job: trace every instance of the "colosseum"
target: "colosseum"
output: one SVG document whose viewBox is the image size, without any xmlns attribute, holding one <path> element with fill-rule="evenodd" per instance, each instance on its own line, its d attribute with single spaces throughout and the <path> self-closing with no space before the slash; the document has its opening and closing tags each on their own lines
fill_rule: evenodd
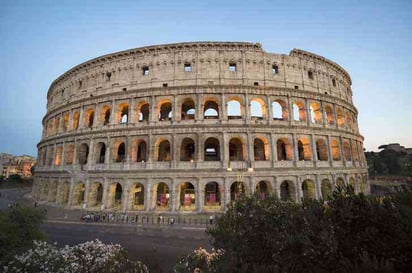
<svg viewBox="0 0 412 273">
<path fill-rule="evenodd" d="M 357 111 L 352 101 L 351 78 L 341 66 L 321 56 L 295 48 L 288 55 L 265 52 L 260 44 L 239 42 L 191 42 L 143 47 L 101 56 L 78 65 L 63 74 L 52 83 L 47 93 L 47 112 L 43 120 L 43 135 L 38 147 L 38 165 L 35 171 L 33 194 L 37 200 L 57 204 L 71 208 L 86 208 L 93 210 L 134 212 L 203 213 L 224 211 L 227 205 L 243 195 L 256 194 L 262 198 L 269 194 L 276 194 L 280 199 L 299 201 L 303 198 L 326 198 L 337 184 L 352 184 L 357 192 L 369 192 L 366 163 L 363 152 L 363 139 L 358 130 Z"/>
</svg>

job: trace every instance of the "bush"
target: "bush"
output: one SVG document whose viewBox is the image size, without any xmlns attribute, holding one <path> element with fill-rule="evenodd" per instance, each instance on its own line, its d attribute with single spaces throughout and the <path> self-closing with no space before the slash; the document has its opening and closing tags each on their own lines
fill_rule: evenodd
<svg viewBox="0 0 412 273">
<path fill-rule="evenodd" d="M 339 188 L 334 192 L 330 201 L 305 200 L 298 204 L 291 202 L 282 202 L 272 195 L 263 200 L 256 196 L 242 199 L 229 206 L 227 212 L 217 219 L 215 226 L 208 229 L 213 247 L 219 250 L 220 255 L 215 255 L 212 268 L 206 261 L 208 256 L 195 251 L 181 260 L 175 268 L 176 272 L 192 272 L 197 268 L 203 272 L 408 272 L 412 264 L 412 196 L 410 192 L 383 198 L 355 195 L 352 186 L 343 188 Z"/>
<path fill-rule="evenodd" d="M 40 226 L 44 218 L 44 213 L 42 210 L 31 208 L 22 205 L 18 205 L 7 211 L 0 211 L 0 263 L 6 263 L 12 256 L 33 246 L 33 240 L 39 240 L 44 239 L 44 235 L 40 228 Z"/>
<path fill-rule="evenodd" d="M 86 272 L 91 273 L 115 273 L 119 272 L 126 273 L 149 273 L 147 267 L 139 261 L 132 261 L 128 259 L 126 251 L 119 244 L 104 244 L 98 240 L 94 240 L 80 244 L 71 247 L 67 246 L 59 249 L 56 245 L 52 245 L 45 242 L 35 241 L 34 247 L 19 255 L 17 255 L 3 268 L 5 273 L 29 272 L 38 273 L 59 273 L 61 272 L 82 273 Z"/>
</svg>

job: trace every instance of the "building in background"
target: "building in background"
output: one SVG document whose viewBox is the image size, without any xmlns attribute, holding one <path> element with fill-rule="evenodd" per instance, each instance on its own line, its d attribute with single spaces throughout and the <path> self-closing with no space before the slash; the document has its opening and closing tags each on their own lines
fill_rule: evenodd
<svg viewBox="0 0 412 273">
<path fill-rule="evenodd" d="M 3 177 L 7 178 L 11 175 L 16 174 L 21 176 L 22 177 L 30 177 L 32 176 L 31 169 L 36 163 L 36 158 L 33 157 L 28 155 L 16 156 L 12 156 L 14 155 L 4 153 L 0 153 L 0 170 Z"/>
</svg>

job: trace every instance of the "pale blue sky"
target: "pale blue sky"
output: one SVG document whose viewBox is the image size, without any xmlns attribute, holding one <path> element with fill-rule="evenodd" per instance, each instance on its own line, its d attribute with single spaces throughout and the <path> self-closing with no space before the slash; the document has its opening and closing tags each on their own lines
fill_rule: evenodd
<svg viewBox="0 0 412 273">
<path fill-rule="evenodd" d="M 41 137 L 41 121 L 46 111 L 46 93 L 52 81 L 67 70 L 82 62 L 104 54 L 141 46 L 186 41 L 236 41 L 261 42 L 265 51 L 288 54 L 292 48 L 300 48 L 326 57 L 338 63 L 348 70 L 352 78 L 355 104 L 359 111 L 359 125 L 361 133 L 365 138 L 366 150 L 376 150 L 380 144 L 395 142 L 412 148 L 412 88 L 406 82 L 412 79 L 412 0 L 366 1 L 258 1 L 101 1 L 29 1 L 1 0 L 0 5 L 0 126 L 0 152 L 37 155 L 36 145 Z"/>
</svg>

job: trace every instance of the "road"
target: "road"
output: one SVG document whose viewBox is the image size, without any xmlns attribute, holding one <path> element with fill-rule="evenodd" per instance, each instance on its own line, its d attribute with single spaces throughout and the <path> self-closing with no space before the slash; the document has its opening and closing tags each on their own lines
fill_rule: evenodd
<svg viewBox="0 0 412 273">
<path fill-rule="evenodd" d="M 168 227 L 141 227 L 113 225 L 102 225 L 91 223 L 69 223 L 47 222 L 43 225 L 43 229 L 47 235 L 50 242 L 57 242 L 59 246 L 68 245 L 72 245 L 91 240 L 98 239 L 105 243 L 119 243 L 127 250 L 131 258 L 140 260 L 150 267 L 151 272 L 172 272 L 174 265 L 179 258 L 186 255 L 199 246 L 210 250 L 209 241 L 205 231 L 201 229 Z"/>
</svg>

